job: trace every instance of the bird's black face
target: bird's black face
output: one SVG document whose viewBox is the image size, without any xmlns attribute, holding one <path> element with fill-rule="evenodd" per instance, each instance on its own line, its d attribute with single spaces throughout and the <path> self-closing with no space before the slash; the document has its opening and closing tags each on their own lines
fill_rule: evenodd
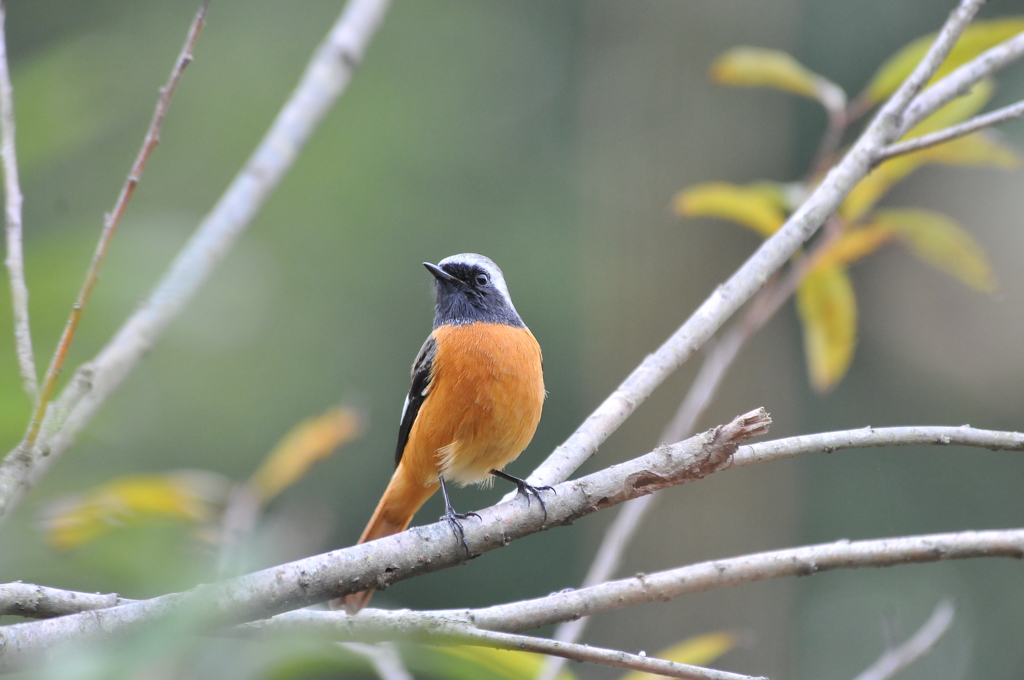
<svg viewBox="0 0 1024 680">
<path fill-rule="evenodd" d="M 496 323 L 518 327 L 525 327 L 511 303 L 500 272 L 490 268 L 487 264 L 471 261 L 454 261 L 444 260 L 440 265 L 423 263 L 435 278 L 436 306 L 434 327 L 450 324 L 461 325 L 477 322 Z"/>
</svg>

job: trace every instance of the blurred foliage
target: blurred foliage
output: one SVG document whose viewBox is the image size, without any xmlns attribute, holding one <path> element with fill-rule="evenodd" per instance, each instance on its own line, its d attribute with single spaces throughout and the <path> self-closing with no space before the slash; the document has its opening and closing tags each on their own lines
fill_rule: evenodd
<svg viewBox="0 0 1024 680">
<path fill-rule="evenodd" d="M 1018 168 L 1021 162 L 1015 151 L 988 132 L 979 132 L 885 161 L 855 186 L 838 209 L 840 238 L 824 242 L 813 251 L 814 264 L 799 285 L 795 301 L 803 328 L 806 360 L 812 387 L 823 392 L 833 389 L 848 371 L 855 350 L 857 319 L 856 300 L 846 267 L 893 239 L 904 242 L 917 257 L 978 290 L 991 293 L 995 287 L 988 258 L 969 233 L 948 216 L 925 210 L 885 210 L 869 213 L 879 200 L 898 182 L 926 163 Z M 717 182 L 695 185 L 679 192 L 672 203 L 677 214 L 685 217 L 702 216 L 733 220 L 766 237 L 773 235 L 799 206 L 799 199 L 786 205 L 786 196 L 805 196 L 825 173 L 820 173 L 790 187 L 765 181 L 743 186 Z M 747 86 L 762 85 L 822 100 L 824 107 L 832 108 L 819 94 L 824 78 L 810 71 L 789 55 L 777 51 L 739 48 L 724 53 L 712 67 L 711 76 L 721 84 Z M 966 94 L 945 105 L 906 134 L 903 139 L 911 139 L 963 122 L 979 111 L 992 97 L 994 87 L 991 81 L 981 81 Z M 1024 29 L 1024 19 L 1010 18 L 982 22 L 968 29 L 969 33 L 945 62 L 943 74 Z M 913 70 L 934 38 L 924 38 L 914 42 L 887 62 L 866 90 L 869 102 L 878 103 Z"/>
<path fill-rule="evenodd" d="M 689 638 L 658 652 L 656 657 L 684 664 L 703 666 L 708 666 L 737 645 L 738 637 L 735 633 L 726 631 L 707 634 Z M 664 677 L 648 673 L 634 671 L 624 675 L 621 680 L 653 680 L 658 677 Z"/>
<path fill-rule="evenodd" d="M 359 418 L 353 410 L 345 407 L 334 407 L 321 415 L 304 421 L 291 430 L 275 447 L 256 471 L 248 482 L 263 503 L 268 502 L 307 473 L 314 464 L 330 455 L 340 446 L 358 436 L 360 428 Z"/>
<path fill-rule="evenodd" d="M 66 550 L 78 547 L 117 527 L 143 526 L 148 523 L 168 519 L 201 525 L 213 522 L 219 515 L 219 509 L 226 503 L 231 484 L 224 476 L 206 471 L 182 471 L 158 475 L 135 475 L 118 478 L 91 490 L 78 497 L 57 501 L 48 508 L 46 524 L 47 539 L 54 548 Z"/>
</svg>

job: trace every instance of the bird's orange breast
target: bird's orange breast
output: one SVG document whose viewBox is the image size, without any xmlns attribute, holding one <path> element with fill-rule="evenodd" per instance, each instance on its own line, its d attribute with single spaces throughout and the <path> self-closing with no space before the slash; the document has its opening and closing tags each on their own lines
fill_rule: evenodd
<svg viewBox="0 0 1024 680">
<path fill-rule="evenodd" d="M 523 451 L 533 436 L 540 418 L 545 395 L 540 347 L 528 329 L 480 322 L 459 326 L 441 326 L 433 331 L 436 347 L 429 390 L 413 425 L 401 462 L 424 485 L 437 484 L 437 476 L 464 484 L 490 480 L 489 470 L 503 468 Z"/>
</svg>

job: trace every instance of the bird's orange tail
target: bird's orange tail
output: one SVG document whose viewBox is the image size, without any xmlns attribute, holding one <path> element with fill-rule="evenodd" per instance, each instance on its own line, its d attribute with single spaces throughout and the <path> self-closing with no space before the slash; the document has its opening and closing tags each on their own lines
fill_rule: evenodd
<svg viewBox="0 0 1024 680">
<path fill-rule="evenodd" d="M 425 486 L 411 479 L 404 466 L 400 464 L 396 470 L 370 520 L 359 539 L 360 544 L 398 533 L 406 529 L 415 514 L 423 504 L 440 487 L 437 483 Z M 331 609 L 344 609 L 351 615 L 356 613 L 366 605 L 373 594 L 373 590 L 367 590 L 342 597 L 329 602 Z"/>
</svg>

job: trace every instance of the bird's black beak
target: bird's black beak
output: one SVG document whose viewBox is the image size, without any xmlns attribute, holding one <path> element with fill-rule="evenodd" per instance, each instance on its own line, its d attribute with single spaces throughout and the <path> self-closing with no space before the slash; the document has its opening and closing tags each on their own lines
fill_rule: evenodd
<svg viewBox="0 0 1024 680">
<path fill-rule="evenodd" d="M 426 262 L 422 263 L 426 268 L 437 280 L 453 282 L 458 281 L 457 279 L 436 265 Z"/>
</svg>

